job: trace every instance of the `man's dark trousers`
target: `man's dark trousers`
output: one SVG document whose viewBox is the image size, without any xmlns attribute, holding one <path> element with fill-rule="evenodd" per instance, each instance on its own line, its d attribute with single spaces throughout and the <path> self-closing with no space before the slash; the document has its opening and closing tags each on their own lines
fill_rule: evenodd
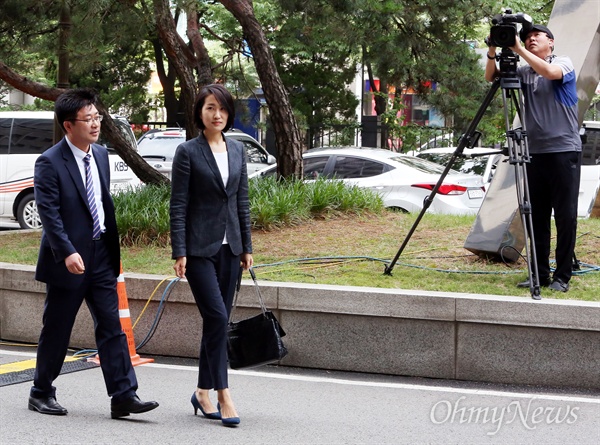
<svg viewBox="0 0 600 445">
<path fill-rule="evenodd" d="M 532 222 L 539 278 L 541 282 L 550 277 L 550 260 L 551 222 L 553 208 L 557 234 L 556 250 L 555 254 L 556 266 L 553 278 L 568 283 L 572 275 L 572 267 L 574 250 L 576 241 L 577 217 L 581 162 L 581 152 L 566 152 L 539 154 L 532 154 L 531 161 L 527 166 L 527 174 L 532 210 Z"/>
<path fill-rule="evenodd" d="M 31 396 L 38 398 L 56 395 L 52 383 L 59 375 L 67 350 L 74 321 L 84 299 L 90 310 L 94 321 L 95 335 L 101 367 L 109 396 L 116 402 L 133 395 L 138 387 L 136 377 L 131 363 L 126 336 L 121 327 L 118 308 L 118 298 L 114 273 L 110 263 L 108 250 L 103 239 L 95 241 L 89 240 L 93 245 L 93 263 L 86 265 L 86 277 L 82 285 L 75 289 L 67 289 L 52 285 L 47 285 L 47 294 L 43 318 L 43 326 L 38 347 L 38 358 Z"/>
</svg>

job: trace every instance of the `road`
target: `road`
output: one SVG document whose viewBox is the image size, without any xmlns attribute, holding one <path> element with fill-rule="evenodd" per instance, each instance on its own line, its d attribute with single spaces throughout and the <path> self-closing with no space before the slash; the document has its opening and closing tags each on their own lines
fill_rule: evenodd
<svg viewBox="0 0 600 445">
<path fill-rule="evenodd" d="M 58 401 L 70 411 L 67 416 L 49 416 L 29 411 L 26 406 L 31 381 L 0 387 L 0 444 L 82 444 L 231 444 L 412 444 L 416 443 L 549 444 L 600 444 L 600 392 L 511 386 L 278 367 L 265 367 L 254 370 L 230 371 L 230 386 L 241 420 L 238 428 L 224 428 L 220 422 L 195 416 L 189 400 L 194 390 L 197 376 L 196 362 L 190 359 L 157 358 L 155 363 L 136 367 L 140 388 L 138 393 L 142 399 L 159 401 L 160 407 L 154 411 L 120 420 L 110 420 L 108 398 L 105 391 L 100 369 L 96 368 L 62 375 L 56 381 Z M 34 356 L 32 347 L 28 352 L 0 344 L 0 364 L 28 359 Z"/>
</svg>

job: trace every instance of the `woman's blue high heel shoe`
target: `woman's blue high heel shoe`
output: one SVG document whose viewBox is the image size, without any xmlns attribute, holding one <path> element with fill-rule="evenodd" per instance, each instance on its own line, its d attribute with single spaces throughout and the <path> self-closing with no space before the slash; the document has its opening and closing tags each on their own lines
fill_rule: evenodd
<svg viewBox="0 0 600 445">
<path fill-rule="evenodd" d="M 225 426 L 232 427 L 236 426 L 240 424 L 240 418 L 238 417 L 223 418 L 221 417 L 222 424 Z M 219 410 L 219 414 L 220 412 L 220 404 L 218 404 L 217 407 Z"/>
<path fill-rule="evenodd" d="M 194 408 L 194 414 L 197 415 L 198 408 L 200 410 L 204 417 L 205 417 L 212 420 L 220 420 L 221 416 L 220 411 L 215 412 L 211 413 L 206 413 L 203 409 L 198 400 L 196 396 L 196 393 L 193 393 L 191 398 L 191 402 Z"/>
</svg>

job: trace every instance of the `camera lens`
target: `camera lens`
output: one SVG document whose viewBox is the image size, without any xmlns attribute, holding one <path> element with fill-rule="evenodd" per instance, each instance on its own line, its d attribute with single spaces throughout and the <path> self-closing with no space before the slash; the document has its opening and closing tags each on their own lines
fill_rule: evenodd
<svg viewBox="0 0 600 445">
<path fill-rule="evenodd" d="M 501 47 L 510 47 L 515 45 L 516 41 L 516 28 L 512 25 L 496 25 L 491 28 L 490 39 L 494 46 Z"/>
</svg>

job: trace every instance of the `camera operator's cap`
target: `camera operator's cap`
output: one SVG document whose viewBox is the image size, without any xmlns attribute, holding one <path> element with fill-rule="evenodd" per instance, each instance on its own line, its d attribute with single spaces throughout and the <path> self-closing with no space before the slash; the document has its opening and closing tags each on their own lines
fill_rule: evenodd
<svg viewBox="0 0 600 445">
<path fill-rule="evenodd" d="M 538 24 L 535 24 L 525 32 L 525 28 L 522 28 L 520 32 L 520 39 L 524 42 L 529 34 L 532 32 L 537 31 L 546 33 L 547 35 L 550 39 L 554 39 L 554 37 L 552 33 L 546 26 Z"/>
</svg>

